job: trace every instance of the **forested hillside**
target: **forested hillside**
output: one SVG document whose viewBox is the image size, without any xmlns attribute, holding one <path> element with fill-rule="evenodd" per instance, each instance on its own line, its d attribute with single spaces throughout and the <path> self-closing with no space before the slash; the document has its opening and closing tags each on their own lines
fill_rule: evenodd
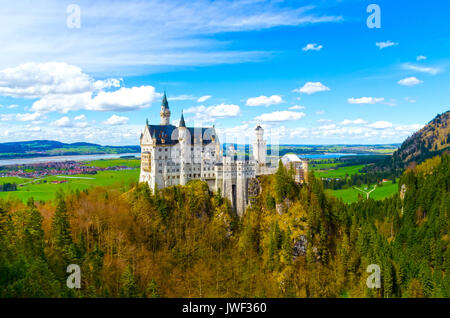
<svg viewBox="0 0 450 318">
<path fill-rule="evenodd" d="M 450 297 L 449 205 L 450 201 L 450 157 L 444 154 L 406 171 L 399 180 L 400 193 L 383 201 L 365 200 L 349 205 L 325 194 L 322 183 L 311 174 L 309 184 L 301 187 L 292 182 L 291 173 L 280 166 L 277 174 L 261 178 L 262 191 L 240 221 L 232 212 L 228 201 L 209 191 L 205 183 L 196 180 L 183 187 L 179 186 L 165 188 L 153 194 L 146 185 L 136 185 L 126 193 L 113 189 L 100 188 L 59 194 L 55 202 L 29 202 L 27 206 L 18 201 L 0 201 L 0 297 L 7 297 Z M 66 266 L 73 263 L 81 265 L 83 287 L 79 290 L 66 288 Z M 366 287 L 368 264 L 377 264 L 381 267 L 382 288 L 372 290 Z"/>
<path fill-rule="evenodd" d="M 371 170 L 382 170 L 403 169 L 412 164 L 417 164 L 422 162 L 427 159 L 445 152 L 449 153 L 450 147 L 450 111 L 438 115 L 424 127 L 412 135 L 403 142 L 399 149 L 394 152 L 393 155 L 384 161 L 373 166 Z"/>
</svg>

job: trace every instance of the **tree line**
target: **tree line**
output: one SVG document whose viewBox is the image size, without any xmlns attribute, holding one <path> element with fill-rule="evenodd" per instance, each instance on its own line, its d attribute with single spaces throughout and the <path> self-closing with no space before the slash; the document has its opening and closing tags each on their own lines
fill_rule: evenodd
<svg viewBox="0 0 450 318">
<path fill-rule="evenodd" d="M 128 190 L 98 187 L 82 191 L 59 192 L 54 201 L 23 203 L 13 199 L 0 201 L 0 297 L 450 297 L 450 251 L 448 247 L 450 188 L 450 157 L 444 154 L 405 171 L 398 182 L 400 192 L 382 201 L 364 200 L 348 205 L 324 192 L 324 183 L 311 172 L 308 185 L 299 185 L 293 182 L 292 172 L 280 165 L 276 174 L 260 177 L 261 191 L 242 218 L 237 217 L 228 200 L 209 190 L 207 184 L 198 180 L 189 182 L 186 186 L 173 186 L 152 192 L 145 184 L 135 184 Z M 68 264 L 78 264 L 81 268 L 81 289 L 71 289 L 66 286 Z M 381 288 L 367 288 L 367 268 L 369 264 L 378 264 L 381 270 Z"/>
</svg>

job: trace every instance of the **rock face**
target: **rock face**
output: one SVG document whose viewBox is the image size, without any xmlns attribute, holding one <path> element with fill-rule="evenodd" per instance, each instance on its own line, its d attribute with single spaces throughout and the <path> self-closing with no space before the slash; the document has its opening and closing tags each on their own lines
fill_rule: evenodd
<svg viewBox="0 0 450 318">
<path fill-rule="evenodd" d="M 406 184 L 402 184 L 400 192 L 400 198 L 403 202 L 405 196 L 406 190 L 407 192 L 407 188 Z"/>
<path fill-rule="evenodd" d="M 298 239 L 294 244 L 293 251 L 293 255 L 294 259 L 299 256 L 304 256 L 306 255 L 307 245 L 308 243 L 305 235 L 300 235 Z"/>
</svg>

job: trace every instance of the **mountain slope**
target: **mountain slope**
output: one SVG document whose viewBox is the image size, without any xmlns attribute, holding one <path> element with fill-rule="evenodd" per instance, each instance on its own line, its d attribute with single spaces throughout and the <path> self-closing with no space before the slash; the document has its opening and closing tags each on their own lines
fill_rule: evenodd
<svg viewBox="0 0 450 318">
<path fill-rule="evenodd" d="M 374 170 L 402 169 L 411 164 L 416 164 L 422 162 L 426 159 L 450 150 L 450 111 L 438 115 L 424 127 L 412 135 L 403 142 L 399 149 L 394 152 L 393 155 L 386 160 L 374 166 Z"/>
</svg>

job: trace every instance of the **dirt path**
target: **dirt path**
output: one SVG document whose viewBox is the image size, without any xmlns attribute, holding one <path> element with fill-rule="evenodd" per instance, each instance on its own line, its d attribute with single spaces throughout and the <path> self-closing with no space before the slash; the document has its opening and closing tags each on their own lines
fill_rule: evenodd
<svg viewBox="0 0 450 318">
<path fill-rule="evenodd" d="M 354 186 L 354 188 L 366 194 L 366 198 L 369 199 L 370 193 L 374 191 L 375 190 L 377 185 L 375 185 L 372 190 L 371 190 L 367 192 L 358 188 Z"/>
</svg>

